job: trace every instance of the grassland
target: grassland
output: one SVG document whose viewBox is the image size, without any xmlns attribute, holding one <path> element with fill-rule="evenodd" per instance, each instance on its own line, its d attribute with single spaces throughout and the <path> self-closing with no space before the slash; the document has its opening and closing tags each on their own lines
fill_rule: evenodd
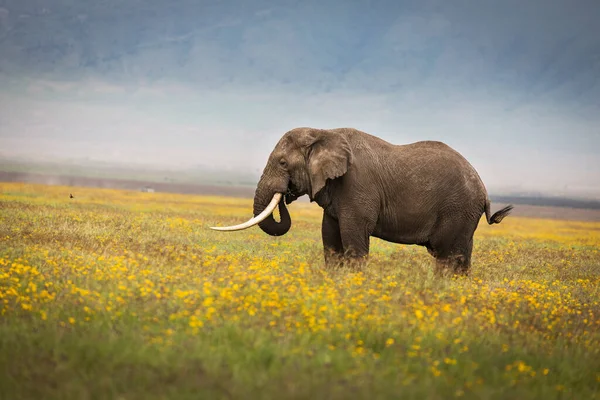
<svg viewBox="0 0 600 400">
<path fill-rule="evenodd" d="M 445 399 L 449 398 L 512 399 L 600 399 L 600 223 L 543 220 L 510 216 L 499 225 L 481 224 L 476 234 L 472 275 L 467 278 L 435 278 L 432 259 L 423 248 L 396 245 L 373 239 L 370 264 L 362 272 L 322 267 L 319 207 L 305 203 L 291 204 L 292 230 L 281 238 L 268 237 L 257 228 L 230 234 L 208 230 L 208 226 L 241 222 L 251 215 L 251 200 L 78 188 L 76 199 L 69 199 L 69 187 L 0 183 L 0 398 L 71 399 L 111 398 L 132 399 L 175 398 L 318 398 L 337 399 L 360 398 Z"/>
</svg>

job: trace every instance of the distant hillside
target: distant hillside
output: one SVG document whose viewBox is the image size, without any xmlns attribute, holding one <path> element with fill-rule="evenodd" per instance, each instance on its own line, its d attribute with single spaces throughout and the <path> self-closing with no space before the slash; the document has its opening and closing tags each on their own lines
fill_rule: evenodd
<svg viewBox="0 0 600 400">
<path fill-rule="evenodd" d="M 222 193 L 220 187 L 239 188 L 234 191 L 236 195 L 251 196 L 258 181 L 259 174 L 220 170 L 200 166 L 196 168 L 167 170 L 133 165 L 118 165 L 101 162 L 34 161 L 0 158 L 0 180 L 78 186 L 110 187 L 136 190 L 144 186 L 150 186 L 158 191 L 192 193 Z M 535 196 L 517 193 L 491 194 L 490 199 L 495 203 L 507 203 L 537 206 L 600 210 L 600 201 L 591 199 L 581 199 L 544 195 Z M 207 184 L 212 189 L 207 189 Z"/>
<path fill-rule="evenodd" d="M 490 195 L 491 201 L 501 203 L 507 203 L 529 205 L 540 206 L 563 207 L 582 209 L 589 209 L 600 210 L 600 201 L 594 200 L 575 199 L 563 197 L 540 196 L 538 197 L 513 195 L 511 196 L 505 195 Z"/>
<path fill-rule="evenodd" d="M 20 174 L 11 176 L 18 176 L 22 178 L 28 175 L 60 177 L 64 179 L 81 177 L 86 178 L 113 179 L 144 182 L 184 184 L 201 184 L 235 186 L 249 186 L 254 187 L 258 181 L 259 177 L 256 173 L 215 169 L 204 166 L 182 169 L 162 169 L 151 166 L 119 164 L 91 161 L 36 161 L 21 159 L 0 158 L 0 171 Z"/>
</svg>

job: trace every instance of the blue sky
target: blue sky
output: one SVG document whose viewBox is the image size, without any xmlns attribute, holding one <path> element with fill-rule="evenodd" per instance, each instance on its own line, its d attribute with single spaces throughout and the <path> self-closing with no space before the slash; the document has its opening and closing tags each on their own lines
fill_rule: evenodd
<svg viewBox="0 0 600 400">
<path fill-rule="evenodd" d="M 490 190 L 511 188 L 600 196 L 600 23 L 599 1 L 375 1 L 182 2 L 177 4 L 160 0 L 125 9 L 121 1 L 102 9 L 99 3 L 83 1 L 76 8 L 61 0 L 21 4 L 15 0 L 0 1 L 0 60 L 0 153 L 63 157 L 76 156 L 177 166 L 199 164 L 260 171 L 273 145 L 285 131 L 298 126 L 358 128 L 398 144 L 427 139 L 443 140 L 465 155 L 479 171 Z"/>
</svg>

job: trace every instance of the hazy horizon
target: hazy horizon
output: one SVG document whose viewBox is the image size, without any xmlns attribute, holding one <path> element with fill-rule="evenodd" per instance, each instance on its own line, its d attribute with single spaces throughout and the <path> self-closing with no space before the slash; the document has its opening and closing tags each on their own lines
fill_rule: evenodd
<svg viewBox="0 0 600 400">
<path fill-rule="evenodd" d="M 576 8 L 566 1 L 491 2 L 397 1 L 306 2 L 284 1 L 273 4 L 262 0 L 250 3 L 182 1 L 176 6 L 165 0 L 155 0 L 144 3 L 45 1 L 0 0 L 0 154 L 34 157 L 87 158 L 112 162 L 150 163 L 170 167 L 205 165 L 242 171 L 262 169 L 271 149 L 285 131 L 302 125 L 322 128 L 355 127 L 396 144 L 425 140 L 442 140 L 458 150 L 475 166 L 488 188 L 519 188 L 552 192 L 584 192 L 600 198 L 600 26 L 600 2 L 581 0 Z"/>
</svg>

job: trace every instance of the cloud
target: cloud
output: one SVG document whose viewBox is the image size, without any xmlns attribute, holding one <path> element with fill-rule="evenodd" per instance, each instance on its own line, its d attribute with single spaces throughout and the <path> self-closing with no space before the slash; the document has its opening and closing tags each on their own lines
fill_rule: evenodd
<svg viewBox="0 0 600 400">
<path fill-rule="evenodd" d="M 49 14 L 37 14 L 24 2 L 6 1 L 3 25 L 11 29 L 0 34 L 0 60 L 0 146 L 11 151 L 71 153 L 165 163 L 202 163 L 227 166 L 260 168 L 282 132 L 297 126 L 337 127 L 353 126 L 399 144 L 428 138 L 445 141 L 464 153 L 491 186 L 526 185 L 558 190 L 566 185 L 593 186 L 600 181 L 598 158 L 592 151 L 600 147 L 600 117 L 600 27 L 595 19 L 600 7 L 596 0 L 580 0 L 577 5 L 555 0 L 515 1 L 357 1 L 349 2 L 285 1 L 274 3 L 258 0 L 251 2 L 183 2 L 176 7 L 161 1 L 131 11 L 120 1 L 109 7 L 88 3 L 53 2 Z M 32 17 L 15 23 L 19 13 L 28 13 Z M 85 11 L 86 20 L 76 17 Z"/>
</svg>

